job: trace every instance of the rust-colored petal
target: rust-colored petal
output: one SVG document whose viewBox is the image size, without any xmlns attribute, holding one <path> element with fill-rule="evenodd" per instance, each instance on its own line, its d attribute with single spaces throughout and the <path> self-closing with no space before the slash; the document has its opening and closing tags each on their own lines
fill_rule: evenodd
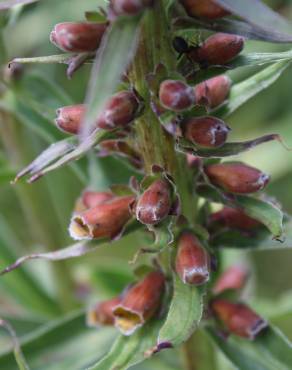
<svg viewBox="0 0 292 370">
<path fill-rule="evenodd" d="M 80 23 L 72 22 L 63 22 L 65 23 L 60 23 L 54 26 L 54 28 L 50 35 L 50 41 L 62 50 L 70 52 L 86 52 L 95 51 L 99 47 L 104 33 L 109 23 L 96 23 L 78 22 Z"/>
<path fill-rule="evenodd" d="M 269 176 L 265 174 L 257 169 L 247 165 L 243 163 L 236 163 L 228 163 L 213 164 L 205 167 L 205 172 L 213 184 L 218 186 L 222 188 L 227 191 L 234 193 L 245 194 L 253 193 L 263 189 L 267 185 L 269 181 Z"/>
<path fill-rule="evenodd" d="M 153 182 L 149 187 L 141 196 L 138 200 L 136 207 L 136 217 L 141 223 L 150 225 L 159 223 L 169 214 L 171 207 L 171 193 L 170 186 L 167 180 L 161 179 Z"/>
<path fill-rule="evenodd" d="M 210 275 L 210 257 L 207 251 L 201 244 L 195 235 L 191 232 L 185 232 L 178 238 L 178 249 L 175 263 L 176 271 L 182 281 L 187 284 L 197 285 L 201 285 L 209 281 Z"/>
<path fill-rule="evenodd" d="M 241 303 L 233 303 L 226 300 L 221 299 L 217 299 L 213 301 L 211 306 L 215 314 L 218 318 L 227 328 L 231 333 L 236 335 L 250 340 L 254 340 L 261 331 L 268 326 L 267 322 L 246 305 Z"/>
<path fill-rule="evenodd" d="M 69 230 L 71 237 L 77 240 L 100 238 L 108 237 L 112 238 L 120 233 L 125 225 L 131 219 L 130 205 L 134 200 L 135 196 L 125 196 L 123 197 L 116 197 L 102 204 L 96 206 L 78 214 L 73 215 L 69 228 Z"/>
<path fill-rule="evenodd" d="M 116 327 L 125 335 L 130 335 L 133 333 L 149 319 L 155 314 L 160 305 L 165 285 L 165 278 L 162 272 L 158 271 L 155 271 L 148 274 L 143 280 L 129 288 L 129 289 L 124 295 L 120 304 L 114 309 L 115 323 Z"/>
</svg>

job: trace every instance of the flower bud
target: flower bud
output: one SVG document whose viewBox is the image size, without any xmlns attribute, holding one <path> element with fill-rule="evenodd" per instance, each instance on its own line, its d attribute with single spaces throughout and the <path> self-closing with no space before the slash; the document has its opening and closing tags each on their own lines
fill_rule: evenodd
<svg viewBox="0 0 292 370">
<path fill-rule="evenodd" d="M 202 159 L 199 157 L 189 153 L 187 153 L 186 156 L 187 163 L 190 168 L 198 168 L 200 167 L 202 163 Z"/>
<path fill-rule="evenodd" d="M 202 82 L 195 87 L 195 96 L 197 104 L 200 105 L 205 106 L 209 108 L 214 108 L 218 106 L 223 103 L 226 99 L 230 91 L 231 81 L 229 77 L 224 75 L 220 75 Z"/>
<path fill-rule="evenodd" d="M 113 11 L 115 15 L 135 15 L 139 13 L 144 10 L 144 9 L 153 5 L 154 0 L 111 0 L 110 5 L 111 10 Z"/>
<path fill-rule="evenodd" d="M 222 146 L 226 141 L 228 132 L 230 131 L 230 128 L 221 120 L 215 117 L 207 116 L 202 117 L 192 118 L 186 119 L 183 123 L 183 136 L 190 141 L 202 147 L 209 148 L 213 148 Z"/>
<path fill-rule="evenodd" d="M 90 208 L 92 208 L 104 203 L 115 197 L 113 193 L 109 192 L 101 192 L 95 191 L 85 190 L 82 194 L 80 198 L 77 199 L 74 210 L 75 213 L 80 213 Z"/>
<path fill-rule="evenodd" d="M 155 180 L 149 187 L 139 198 L 136 207 L 136 217 L 141 223 L 151 225 L 156 224 L 160 222 L 169 214 L 171 207 L 171 191 L 170 186 L 167 180 Z"/>
<path fill-rule="evenodd" d="M 201 285 L 206 283 L 209 279 L 210 275 L 210 257 L 207 251 L 201 244 L 197 238 L 193 233 L 189 232 L 184 232 L 180 237 L 178 241 L 178 249 L 175 264 L 177 273 L 182 281 L 187 284 L 197 285 Z"/>
<path fill-rule="evenodd" d="M 167 109 L 175 111 L 182 111 L 191 108 L 195 103 L 195 96 L 193 88 L 185 83 L 181 81 L 177 80 L 164 80 L 160 85 L 159 94 L 159 98 L 162 105 Z"/>
<path fill-rule="evenodd" d="M 91 23 L 81 22 L 77 23 L 71 22 L 66 22 L 64 23 L 60 23 L 56 25 L 50 35 L 50 41 L 53 43 L 59 48 L 65 51 L 72 52 L 86 52 L 95 51 L 99 47 L 104 33 L 108 25 L 107 23 Z"/>
<path fill-rule="evenodd" d="M 224 190 L 232 193 L 245 194 L 253 193 L 263 189 L 267 185 L 269 181 L 269 176 L 256 169 L 252 167 L 239 162 L 235 163 L 225 163 L 213 164 L 209 165 L 205 168 L 205 172 L 209 179 L 211 183 L 224 189 Z"/>
<path fill-rule="evenodd" d="M 95 327 L 101 325 L 114 325 L 114 320 L 113 309 L 121 302 L 121 298 L 120 297 L 117 297 L 101 302 L 98 303 L 91 308 L 90 309 L 87 314 L 87 324 L 92 327 Z"/>
<path fill-rule="evenodd" d="M 213 288 L 213 293 L 216 294 L 220 294 L 225 291 L 228 290 L 240 290 L 244 286 L 247 279 L 247 270 L 243 266 L 237 265 L 235 265 L 230 267 L 225 271 L 223 273 L 218 279 L 216 283 Z"/>
<path fill-rule="evenodd" d="M 217 316 L 219 320 L 223 322 L 223 323 L 231 333 L 241 337 L 249 339 L 254 340 L 261 331 L 268 326 L 267 322 L 258 315 L 250 308 L 244 304 L 238 303 L 234 303 L 221 299 L 217 299 L 213 301 L 211 306 L 214 312 L 215 316 Z"/>
<path fill-rule="evenodd" d="M 86 107 L 84 104 L 78 104 L 80 105 L 75 105 L 62 107 L 60 108 L 56 111 L 57 117 L 55 121 L 56 124 L 59 129 L 67 133 L 72 134 L 78 134 L 78 133 L 80 129 L 81 123 L 85 113 Z"/>
<path fill-rule="evenodd" d="M 203 18 L 212 20 L 226 16 L 230 14 L 229 12 L 220 6 L 216 4 L 213 0 L 180 0 L 183 5 L 186 11 L 189 16 Z"/>
<path fill-rule="evenodd" d="M 155 314 L 159 307 L 165 287 L 165 278 L 161 271 L 156 271 L 148 274 L 143 280 L 129 288 L 129 289 L 124 295 L 120 303 L 113 311 L 115 319 L 115 326 L 125 335 L 130 335 L 133 333 Z"/>
<path fill-rule="evenodd" d="M 84 204 L 86 208 L 92 208 L 104 203 L 109 200 L 115 197 L 114 196 L 111 192 L 104 192 L 92 191 L 86 190 L 88 191 L 83 192 L 82 197 L 83 204 Z"/>
<path fill-rule="evenodd" d="M 223 65 L 227 63 L 236 57 L 242 50 L 244 46 L 244 38 L 240 36 L 236 35 L 220 33 L 216 33 L 208 38 L 201 46 L 197 48 L 193 48 L 188 54 L 189 58 L 195 62 L 205 65 Z"/>
<path fill-rule="evenodd" d="M 110 237 L 112 238 L 120 233 L 125 225 L 131 219 L 130 205 L 135 200 L 134 196 L 123 196 L 119 197 L 115 197 L 104 203 L 98 205 L 78 214 L 73 215 L 69 228 L 69 231 L 72 238 L 78 240 Z"/>
<path fill-rule="evenodd" d="M 129 91 L 122 91 L 113 95 L 107 102 L 105 106 L 103 111 L 98 118 L 97 123 L 98 127 L 104 129 L 109 130 L 114 129 L 118 127 L 125 127 L 134 120 L 139 108 L 139 103 L 134 93 Z"/>
<path fill-rule="evenodd" d="M 228 207 L 224 207 L 224 208 L 210 215 L 209 221 L 210 227 L 216 226 L 220 226 L 227 227 L 231 229 L 236 229 L 240 230 L 249 231 L 259 227 L 260 223 L 256 220 L 248 216 L 241 210 Z"/>
</svg>

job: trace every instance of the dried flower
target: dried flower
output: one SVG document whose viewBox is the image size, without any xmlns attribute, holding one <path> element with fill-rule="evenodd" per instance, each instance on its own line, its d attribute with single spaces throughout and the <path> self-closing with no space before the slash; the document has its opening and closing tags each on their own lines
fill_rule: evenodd
<svg viewBox="0 0 292 370">
<path fill-rule="evenodd" d="M 188 284 L 197 285 L 201 285 L 209 281 L 210 273 L 210 257 L 207 251 L 201 244 L 195 235 L 191 232 L 185 232 L 179 237 L 178 244 L 178 248 L 175 265 L 177 274 L 178 274 L 183 282 Z"/>
<path fill-rule="evenodd" d="M 77 23 L 71 22 L 66 22 L 64 23 L 60 23 L 56 25 L 50 35 L 50 41 L 62 50 L 70 52 L 86 52 L 95 51 L 99 47 L 100 43 L 108 25 L 107 23 L 91 23 L 81 22 Z"/>
<path fill-rule="evenodd" d="M 205 172 L 213 184 L 218 186 L 229 192 L 233 193 L 246 194 L 253 193 L 263 189 L 267 185 L 269 181 L 269 176 L 254 168 L 245 164 L 238 162 L 236 163 L 228 163 L 212 164 L 205 167 Z"/>
<path fill-rule="evenodd" d="M 207 116 L 199 117 L 186 119 L 182 124 L 183 132 L 183 136 L 190 141 L 202 147 L 209 148 L 219 147 L 223 145 L 226 141 L 228 132 L 230 131 L 230 128 L 221 120 L 215 117 Z"/>
<path fill-rule="evenodd" d="M 160 222 L 169 214 L 171 206 L 171 191 L 170 186 L 167 180 L 161 179 L 153 182 L 146 191 L 142 194 L 138 200 L 136 207 L 136 217 L 141 223 L 146 224 L 156 224 Z"/>
<path fill-rule="evenodd" d="M 214 312 L 215 316 L 217 316 L 219 320 L 223 322 L 223 323 L 232 334 L 252 340 L 254 340 L 261 331 L 268 326 L 267 322 L 258 315 L 250 308 L 244 304 L 238 303 L 233 303 L 226 300 L 221 299 L 217 299 L 212 302 L 211 306 Z"/>
<path fill-rule="evenodd" d="M 124 295 L 119 305 L 115 308 L 113 312 L 115 319 L 115 326 L 125 335 L 130 335 L 133 333 L 149 319 L 155 314 L 159 307 L 164 290 L 165 284 L 165 278 L 162 272 L 156 271 L 148 274 L 143 280 L 131 287 L 129 289 Z"/>
</svg>

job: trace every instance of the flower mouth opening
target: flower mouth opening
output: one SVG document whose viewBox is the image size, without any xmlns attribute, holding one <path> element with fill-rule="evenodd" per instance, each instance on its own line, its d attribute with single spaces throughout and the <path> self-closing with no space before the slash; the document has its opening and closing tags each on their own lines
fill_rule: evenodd
<svg viewBox="0 0 292 370">
<path fill-rule="evenodd" d="M 114 309 L 113 313 L 115 317 L 115 325 L 124 335 L 128 336 L 134 333 L 138 328 L 144 324 L 144 320 L 142 316 L 138 313 L 125 308 L 121 306 L 119 306 Z"/>
<path fill-rule="evenodd" d="M 92 239 L 93 235 L 92 234 L 92 229 L 89 224 L 88 226 L 82 217 L 80 216 L 73 216 L 70 223 L 69 230 L 70 235 L 73 239 L 77 240 Z"/>
<path fill-rule="evenodd" d="M 254 340 L 258 334 L 262 332 L 262 331 L 268 327 L 268 325 L 266 321 L 263 319 L 261 318 L 257 320 L 252 327 L 249 332 L 249 335 L 250 339 Z"/>
<path fill-rule="evenodd" d="M 202 285 L 208 282 L 210 277 L 210 275 L 208 269 L 202 268 L 198 268 L 194 269 L 191 269 L 186 271 L 184 275 L 184 283 L 194 285 Z"/>
</svg>

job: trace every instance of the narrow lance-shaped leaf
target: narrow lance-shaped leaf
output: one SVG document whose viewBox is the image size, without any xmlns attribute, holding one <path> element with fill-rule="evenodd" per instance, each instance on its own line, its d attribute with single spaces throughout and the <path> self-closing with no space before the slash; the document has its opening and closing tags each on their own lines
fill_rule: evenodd
<svg viewBox="0 0 292 370">
<path fill-rule="evenodd" d="M 9 9 L 17 5 L 24 5 L 39 1 L 40 0 L 6 0 L 0 2 L 0 11 Z"/>
<path fill-rule="evenodd" d="M 277 32 L 292 35 L 292 31 L 291 27 L 287 21 L 281 16 L 270 8 L 260 0 L 244 0 L 246 1 L 238 0 L 215 0 L 215 2 L 231 12 L 233 14 L 238 16 L 246 21 L 251 24 L 268 31 L 272 30 L 276 30 Z"/>
<path fill-rule="evenodd" d="M 242 370 L 287 370 L 291 369 L 292 357 L 292 348 L 291 344 L 280 331 L 270 326 L 253 341 L 247 341 L 246 339 L 238 338 L 231 336 L 226 340 L 217 334 L 214 329 L 208 327 L 208 332 L 216 345 L 217 345 L 229 360 L 238 368 Z"/>
<path fill-rule="evenodd" d="M 63 249 L 57 250 L 53 252 L 43 253 L 35 253 L 21 257 L 14 263 L 4 269 L 0 272 L 0 276 L 14 270 L 19 267 L 25 262 L 32 259 L 43 259 L 53 261 L 58 261 L 70 258 L 78 257 L 88 253 L 96 249 L 88 243 L 81 242 L 72 245 Z"/>
<path fill-rule="evenodd" d="M 51 317 L 60 314 L 60 309 L 57 302 L 54 301 L 43 288 L 26 269 L 20 269 L 12 275 L 0 278 L 1 291 L 6 293 L 10 297 L 17 302 L 29 312 L 33 312 L 42 317 Z M 1 269 L 10 264 L 15 260 L 17 254 L 22 252 L 23 248 L 22 244 L 16 237 L 15 232 L 5 220 L 3 215 L 0 219 L 0 263 Z"/>
<path fill-rule="evenodd" d="M 29 64 L 54 64 L 59 63 L 64 64 L 68 64 L 71 59 L 75 57 L 76 57 L 77 53 L 62 53 L 64 54 L 60 54 L 45 56 L 36 57 L 22 58 L 15 58 L 11 60 L 10 64 L 14 63 Z"/>
<path fill-rule="evenodd" d="M 207 29 L 213 31 L 234 34 L 240 35 L 246 38 L 250 39 L 270 42 L 285 43 L 292 42 L 292 34 L 281 33 L 274 29 L 266 29 L 260 28 L 256 25 L 247 23 L 239 20 L 231 19 L 220 19 L 212 22 L 188 17 L 181 17 L 174 20 L 174 26 L 181 31 L 182 30 L 187 30 L 190 37 L 193 29 L 193 33 L 197 32 L 197 28 Z"/>
<path fill-rule="evenodd" d="M 13 346 L 13 350 L 14 354 L 19 370 L 29 370 L 29 367 L 24 357 L 16 334 L 10 323 L 2 319 L 0 319 L 0 326 L 6 330 L 9 334 L 11 338 Z"/>
<path fill-rule="evenodd" d="M 262 66 L 260 65 L 275 63 L 283 61 L 291 61 L 292 57 L 292 50 L 287 50 L 289 51 L 270 53 L 254 53 L 244 54 L 240 55 L 237 57 L 227 65 L 227 68 L 231 68 L 232 69 L 240 67 L 249 66 Z"/>
<path fill-rule="evenodd" d="M 111 328 L 102 328 L 93 330 L 86 327 L 86 320 L 83 312 L 78 311 L 62 317 L 46 324 L 21 338 L 20 343 L 25 356 L 32 369 L 38 369 L 47 370 L 56 369 L 61 370 L 76 369 L 85 369 L 88 365 L 97 361 L 107 350 L 114 339 L 115 333 Z M 0 355 L 0 368 L 4 370 L 17 370 L 12 350 L 8 350 Z"/>
<path fill-rule="evenodd" d="M 113 345 L 108 354 L 95 365 L 86 370 L 105 370 L 114 369 L 125 370 L 134 365 L 143 361 L 152 354 L 149 350 L 155 345 L 158 332 L 160 325 L 160 320 L 152 320 L 134 334 L 129 337 L 125 336 L 120 336 Z"/>
<path fill-rule="evenodd" d="M 218 189 L 212 186 L 206 185 L 200 185 L 198 188 L 198 192 L 201 196 L 210 200 L 214 202 L 224 204 L 233 207 L 241 208 L 247 215 L 257 220 L 266 226 L 270 231 L 275 238 L 280 238 L 283 233 L 283 214 L 281 210 L 275 205 L 270 202 L 251 197 L 249 196 L 224 194 Z"/>
<path fill-rule="evenodd" d="M 101 129 L 96 129 L 92 134 L 87 137 L 84 141 L 77 146 L 72 146 L 64 153 L 57 156 L 58 153 L 54 152 L 55 153 L 49 152 L 52 153 L 54 158 L 51 160 L 44 155 L 42 159 L 45 157 L 46 160 L 44 161 L 45 165 L 42 165 L 41 161 L 38 158 L 34 161 L 38 161 L 38 169 L 34 171 L 34 167 L 30 168 L 29 166 L 24 170 L 25 174 L 30 173 L 31 168 L 32 170 L 31 176 L 27 182 L 34 182 L 47 173 L 51 171 L 59 168 L 73 161 L 78 159 L 92 149 L 96 145 L 103 140 L 111 137 L 112 133 Z M 53 164 L 49 165 L 53 160 L 57 160 Z M 29 170 L 27 173 L 27 169 Z"/>
<path fill-rule="evenodd" d="M 283 241 L 275 240 L 271 239 L 268 230 L 263 230 L 262 228 L 251 235 L 245 234 L 238 230 L 223 230 L 214 235 L 211 242 L 212 246 L 223 248 L 237 249 L 254 250 L 264 250 L 283 249 L 292 248 L 292 242 L 291 233 L 288 232 L 291 228 L 291 224 L 285 225 L 285 237 Z"/>
<path fill-rule="evenodd" d="M 139 22 L 140 16 L 135 17 L 121 17 L 115 21 L 105 36 L 97 54 L 95 62 L 93 66 L 86 99 L 88 106 L 83 126 L 80 134 L 82 139 L 88 135 L 94 126 L 96 119 L 101 111 L 107 100 L 114 92 L 133 55 L 136 47 Z"/>
<path fill-rule="evenodd" d="M 15 182 L 24 176 L 28 174 L 33 175 L 37 173 L 60 157 L 63 156 L 74 149 L 77 146 L 74 143 L 75 138 L 68 138 L 70 139 L 65 139 L 58 142 L 52 144 L 44 151 L 30 164 L 18 173 L 14 181 Z"/>
<path fill-rule="evenodd" d="M 231 114 L 247 101 L 262 91 L 267 88 L 277 80 L 281 75 L 290 65 L 292 61 L 281 61 L 283 62 L 276 63 L 268 67 L 243 81 L 232 86 L 228 100 L 220 107 L 212 111 L 212 114 L 217 115 L 215 116 L 225 117 Z"/>
<path fill-rule="evenodd" d="M 43 259 L 53 261 L 58 261 L 66 259 L 74 258 L 82 256 L 95 250 L 99 246 L 108 240 L 104 238 L 94 240 L 94 243 L 87 242 L 83 241 L 72 245 L 62 249 L 57 250 L 52 252 L 42 253 L 35 253 L 24 256 L 19 258 L 15 262 L 4 269 L 0 272 L 0 276 L 5 274 L 16 269 L 20 266 L 25 262 L 29 260 L 36 259 Z M 124 231 L 123 236 L 131 233 L 142 227 L 140 223 L 134 221 L 129 223 L 126 227 Z"/>
<path fill-rule="evenodd" d="M 177 139 L 177 150 L 185 153 L 189 153 L 201 157 L 207 157 L 219 158 L 236 155 L 243 152 L 250 150 L 260 144 L 275 140 L 282 142 L 281 138 L 275 134 L 271 134 L 269 135 L 265 135 L 256 139 L 251 140 L 242 142 L 234 142 L 226 143 L 220 147 L 216 148 L 204 149 L 206 148 L 201 148 L 190 142 L 184 139 Z"/>
<path fill-rule="evenodd" d="M 203 298 L 204 294 L 200 288 L 183 283 L 175 273 L 173 277 L 174 285 L 174 292 L 167 317 L 162 327 L 159 332 L 156 349 L 158 351 L 162 349 L 176 346 L 186 341 L 197 328 L 202 317 L 203 309 Z"/>
</svg>

